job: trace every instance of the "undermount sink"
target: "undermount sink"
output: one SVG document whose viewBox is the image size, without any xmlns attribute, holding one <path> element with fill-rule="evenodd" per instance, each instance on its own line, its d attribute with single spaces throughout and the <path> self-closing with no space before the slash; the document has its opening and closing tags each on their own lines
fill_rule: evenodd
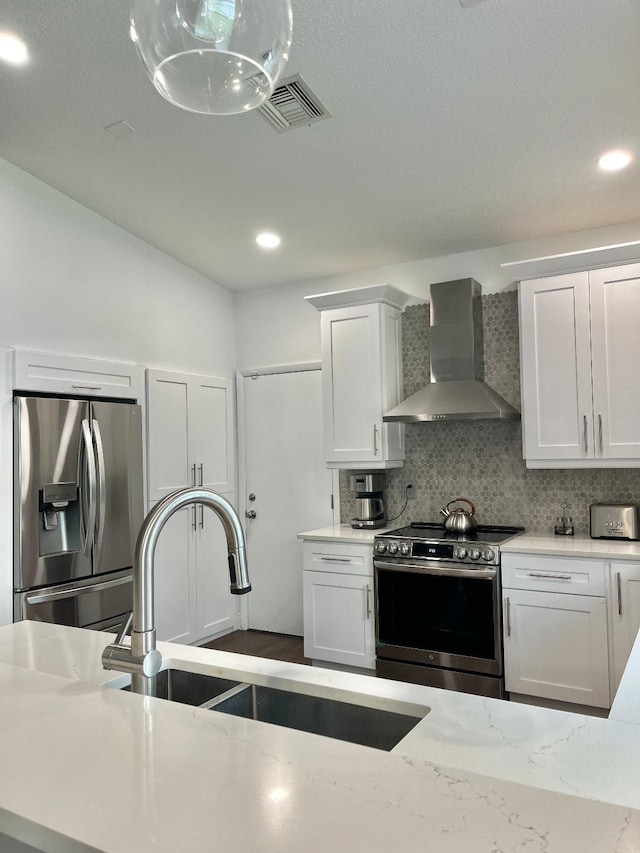
<svg viewBox="0 0 640 853">
<path fill-rule="evenodd" d="M 336 739 L 389 751 L 416 726 L 422 717 L 375 708 L 332 699 L 322 698 L 251 684 L 244 683 L 225 694 L 219 696 L 211 706 L 212 710 L 274 724 Z"/>
<path fill-rule="evenodd" d="M 383 700 L 388 704 L 395 705 L 399 710 L 390 710 L 349 702 L 310 695 L 176 669 L 166 669 L 157 675 L 157 694 L 158 698 L 204 708 L 231 715 L 251 719 L 388 751 L 407 735 L 429 712 L 429 707 L 412 706 L 416 713 L 407 713 L 405 703 Z"/>
<path fill-rule="evenodd" d="M 240 684 L 237 680 L 230 680 L 218 677 L 189 672 L 184 670 L 170 668 L 160 671 L 156 677 L 156 697 L 197 707 L 207 707 L 212 700 Z M 130 687 L 128 686 L 122 689 L 129 691 Z"/>
</svg>

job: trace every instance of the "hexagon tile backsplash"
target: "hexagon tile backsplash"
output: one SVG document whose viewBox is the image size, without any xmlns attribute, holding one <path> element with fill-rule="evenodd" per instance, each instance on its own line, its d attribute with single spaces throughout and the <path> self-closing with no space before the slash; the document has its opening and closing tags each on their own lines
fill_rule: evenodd
<svg viewBox="0 0 640 853">
<path fill-rule="evenodd" d="M 562 515 L 562 503 L 567 504 L 566 514 L 573 518 L 576 533 L 589 533 L 588 507 L 593 502 L 636 502 L 640 497 L 640 472 L 636 469 L 583 469 L 529 470 L 522 459 L 521 423 L 504 421 L 406 424 L 406 460 L 403 468 L 388 470 L 386 481 L 387 516 L 391 518 L 402 510 L 406 483 L 416 483 L 416 497 L 397 520 L 398 527 L 417 520 L 438 521 L 440 508 L 453 498 L 465 497 L 476 503 L 478 523 L 523 525 L 528 531 L 552 533 L 556 517 Z M 485 373 L 485 381 L 514 406 L 520 408 L 517 292 L 507 292 L 482 296 Z M 403 314 L 403 361 L 405 398 L 429 382 L 429 305 L 408 307 Z M 349 489 L 349 472 L 340 472 L 341 518 L 347 523 L 355 513 L 355 500 Z"/>
</svg>

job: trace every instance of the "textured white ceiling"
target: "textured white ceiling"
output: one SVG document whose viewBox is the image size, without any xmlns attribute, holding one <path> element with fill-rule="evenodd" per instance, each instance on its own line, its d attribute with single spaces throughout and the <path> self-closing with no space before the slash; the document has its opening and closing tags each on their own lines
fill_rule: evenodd
<svg viewBox="0 0 640 853">
<path fill-rule="evenodd" d="M 16 30 L 28 43 L 34 60 L 27 68 L 0 67 L 0 155 L 143 239 L 233 290 L 327 275 L 640 219 L 640 161 L 621 174 L 606 175 L 595 170 L 595 158 L 606 148 L 624 146 L 640 155 L 640 1 L 626 0 L 490 0 L 463 10 L 459 0 L 293 0 L 294 43 L 287 75 L 299 71 L 334 117 L 280 136 L 259 116 L 203 117 L 180 111 L 158 96 L 143 71 L 128 35 L 128 0 L 0 0 L 0 29 Z M 283 234 L 282 249 L 267 255 L 253 244 L 254 234 L 265 227 Z M 134 138 L 120 141 L 103 128 L 121 119 L 136 127 Z"/>
</svg>

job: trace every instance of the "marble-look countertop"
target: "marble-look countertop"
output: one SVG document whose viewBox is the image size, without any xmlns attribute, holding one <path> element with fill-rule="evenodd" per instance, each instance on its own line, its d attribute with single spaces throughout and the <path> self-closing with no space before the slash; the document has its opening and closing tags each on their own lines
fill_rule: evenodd
<svg viewBox="0 0 640 853">
<path fill-rule="evenodd" d="M 501 553 L 529 553 L 552 556 L 575 557 L 583 557 L 608 560 L 627 560 L 636 561 L 640 560 L 640 541 L 620 541 L 605 539 L 593 539 L 586 535 L 564 536 L 558 536 L 547 534 L 530 534 L 526 533 L 515 537 L 501 546 Z"/>
<path fill-rule="evenodd" d="M 0 832 L 51 853 L 97 850 L 115 853 L 166 853 L 220 849 L 226 853 L 346 853 L 351 850 L 456 853 L 492 853 L 509 850 L 542 853 L 638 853 L 640 841 L 640 709 L 634 699 L 640 678 L 640 642 L 636 643 L 609 721 L 353 674 L 173 644 L 159 644 L 166 665 L 344 699 L 355 698 L 379 708 L 394 702 L 431 711 L 390 754 L 270 725 L 118 691 L 127 677 L 101 669 L 100 657 L 107 635 L 27 621 L 0 629 Z"/>
<path fill-rule="evenodd" d="M 309 541 L 318 541 L 333 542 L 338 541 L 346 543 L 363 544 L 373 544 L 374 536 L 396 529 L 395 526 L 373 529 L 354 529 L 348 524 L 339 524 L 309 531 L 298 534 L 297 538 Z"/>
<path fill-rule="evenodd" d="M 640 560 L 640 541 L 621 541 L 602 539 L 592 539 L 587 535 L 565 536 L 558 536 L 547 534 L 525 533 L 516 536 L 501 545 L 501 553 L 527 553 L 554 556 L 562 556 L 583 557 L 608 560 L 624 560 L 635 561 Z M 299 533 L 298 538 L 310 541 L 365 543 L 373 543 L 374 535 L 396 529 L 394 525 L 376 530 L 354 530 L 347 523 Z"/>
</svg>

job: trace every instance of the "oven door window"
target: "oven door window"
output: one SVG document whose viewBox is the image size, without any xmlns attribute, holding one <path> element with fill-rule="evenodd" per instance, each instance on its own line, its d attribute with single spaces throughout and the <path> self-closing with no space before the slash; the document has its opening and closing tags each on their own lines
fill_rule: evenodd
<svg viewBox="0 0 640 853">
<path fill-rule="evenodd" d="M 377 570 L 378 643 L 487 659 L 495 659 L 494 606 L 494 581 L 490 579 L 479 579 L 383 570 Z"/>
</svg>

